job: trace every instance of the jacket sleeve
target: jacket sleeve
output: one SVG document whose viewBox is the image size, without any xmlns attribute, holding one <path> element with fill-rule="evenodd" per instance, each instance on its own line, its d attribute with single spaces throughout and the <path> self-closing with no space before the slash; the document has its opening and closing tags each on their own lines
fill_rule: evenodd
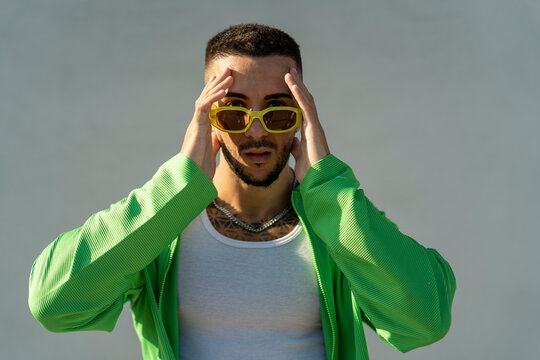
<svg viewBox="0 0 540 360">
<path fill-rule="evenodd" d="M 46 329 L 56 332 L 83 330 L 99 330 L 112 331 L 122 310 L 123 304 L 143 286 L 142 269 L 152 262 L 217 195 L 216 189 L 200 168 L 182 154 L 177 154 L 162 165 L 150 180 L 140 188 L 131 191 L 127 197 L 90 217 L 81 227 L 62 234 L 44 249 L 32 266 L 29 282 L 29 306 L 33 315 Z"/>
<path fill-rule="evenodd" d="M 451 321 L 451 306 L 456 286 L 454 275 L 449 265 L 437 251 L 424 247 L 411 238 L 401 233 L 396 225 L 386 218 L 384 213 L 376 209 L 359 188 L 359 183 L 350 168 L 332 155 L 328 155 L 310 168 L 299 188 L 307 218 L 317 236 L 326 244 L 331 257 L 350 283 L 354 300 L 368 322 L 384 340 L 402 352 L 437 341 L 448 332 Z"/>
</svg>

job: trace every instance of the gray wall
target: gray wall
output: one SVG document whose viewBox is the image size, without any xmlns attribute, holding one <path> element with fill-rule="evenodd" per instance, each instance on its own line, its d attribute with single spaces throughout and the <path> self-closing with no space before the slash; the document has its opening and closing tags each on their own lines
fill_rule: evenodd
<svg viewBox="0 0 540 360">
<path fill-rule="evenodd" d="M 329 2 L 316 0 L 290 1 L 198 1 L 196 5 L 178 1 L 40 1 L 0 0 L 0 209 L 1 247 L 0 276 L 2 288 L 0 357 L 8 359 L 84 359 L 141 358 L 127 305 L 114 333 L 49 334 L 33 319 L 27 307 L 27 279 L 33 260 L 58 234 L 81 225 L 89 215 L 114 203 L 148 180 L 160 164 L 178 152 L 197 97 L 202 87 L 203 53 L 206 39 L 230 24 L 255 21 L 277 26 L 291 33 L 301 45 L 305 64 L 305 81 L 315 97 L 332 152 L 352 166 L 369 198 L 407 233 L 426 246 L 438 249 L 452 264 L 458 281 L 451 332 L 439 343 L 402 355 L 369 332 L 368 343 L 372 359 L 534 359 L 540 352 L 538 267 L 534 264 L 540 250 L 537 222 L 540 211 L 540 164 L 538 143 L 540 106 L 540 6 L 538 0 L 370 1 Z"/>
</svg>

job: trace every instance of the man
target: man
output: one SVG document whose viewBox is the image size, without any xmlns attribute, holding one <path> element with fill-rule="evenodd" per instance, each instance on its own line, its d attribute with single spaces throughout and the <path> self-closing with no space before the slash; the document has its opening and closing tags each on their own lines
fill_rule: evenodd
<svg viewBox="0 0 540 360">
<path fill-rule="evenodd" d="M 205 86 L 197 102 L 179 154 L 164 163 L 150 181 L 121 201 L 89 218 L 82 227 L 62 234 L 42 252 L 34 264 L 30 278 L 29 306 L 34 316 L 50 331 L 101 330 L 112 331 L 125 301 L 131 301 L 134 323 L 146 359 L 368 359 L 362 323 L 367 322 L 384 340 L 402 352 L 437 341 L 448 332 L 455 281 L 450 265 L 434 250 L 427 249 L 404 234 L 366 199 L 351 169 L 331 154 L 312 97 L 302 80 L 302 66 L 298 44 L 283 31 L 263 25 L 251 24 L 230 27 L 209 40 L 206 53 Z M 295 158 L 294 170 L 287 166 L 290 152 Z M 220 148 L 224 159 L 216 167 L 216 157 Z"/>
</svg>

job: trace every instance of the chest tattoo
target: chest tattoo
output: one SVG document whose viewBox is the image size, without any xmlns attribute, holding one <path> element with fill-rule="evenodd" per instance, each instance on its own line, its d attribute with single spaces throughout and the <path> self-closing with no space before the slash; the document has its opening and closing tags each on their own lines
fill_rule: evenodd
<svg viewBox="0 0 540 360">
<path fill-rule="evenodd" d="M 299 219 L 296 213 L 292 208 L 287 214 L 273 225 L 266 229 L 258 233 L 251 232 L 233 223 L 225 214 L 220 211 L 211 203 L 207 208 L 207 213 L 210 221 L 213 226 L 220 234 L 233 239 L 247 241 L 266 241 L 278 239 L 290 233 L 298 223 Z M 259 223 L 250 223 L 253 227 L 261 226 L 264 222 Z"/>
</svg>

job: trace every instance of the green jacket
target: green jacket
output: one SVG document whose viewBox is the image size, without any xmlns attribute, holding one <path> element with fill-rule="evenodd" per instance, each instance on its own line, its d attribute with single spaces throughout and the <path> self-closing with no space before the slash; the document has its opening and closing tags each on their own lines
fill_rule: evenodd
<svg viewBox="0 0 540 360">
<path fill-rule="evenodd" d="M 131 302 L 135 330 L 140 340 L 144 359 L 178 359 L 177 290 L 177 250 L 181 232 L 218 194 L 208 177 L 190 160 L 179 153 L 162 165 L 152 179 L 122 200 L 91 216 L 82 227 L 64 233 L 46 247 L 33 264 L 29 282 L 29 306 L 33 315 L 46 329 L 56 332 L 92 330 L 112 331 L 126 301 Z M 369 359 L 362 324 L 363 320 L 392 346 L 403 352 L 432 343 L 442 338 L 449 329 L 451 320 L 451 305 L 456 284 L 450 265 L 434 250 L 425 248 L 398 230 L 363 194 L 351 168 L 330 154 L 311 167 L 302 182 L 292 193 L 292 203 L 307 232 L 313 248 L 319 287 L 323 330 L 328 359 Z"/>
</svg>

